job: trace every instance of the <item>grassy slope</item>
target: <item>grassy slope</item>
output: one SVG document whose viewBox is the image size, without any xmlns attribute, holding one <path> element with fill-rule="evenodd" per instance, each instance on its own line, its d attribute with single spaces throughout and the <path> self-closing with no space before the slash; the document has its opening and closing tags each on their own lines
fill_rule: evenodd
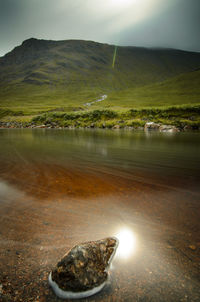
<svg viewBox="0 0 200 302">
<path fill-rule="evenodd" d="M 194 72 L 183 74 L 177 77 L 156 84 L 139 87 L 124 89 L 108 92 L 108 98 L 101 102 L 92 105 L 89 109 L 108 108 L 131 108 L 154 107 L 189 104 L 195 104 L 200 103 L 200 71 L 194 71 Z M 66 90 L 63 88 L 51 88 L 48 86 L 42 86 L 34 88 L 29 86 L 23 87 L 18 87 L 12 91 L 12 95 L 7 94 L 8 99 L 1 103 L 1 108 L 9 108 L 13 110 L 21 110 L 28 113 L 35 113 L 48 110 L 55 110 L 61 108 L 66 111 L 71 111 L 75 108 L 88 109 L 84 105 L 86 102 L 95 100 L 100 95 L 105 93 L 105 90 L 96 88 L 90 89 L 86 87 L 77 90 L 76 88 L 70 90 Z M 23 96 L 21 96 L 21 89 L 23 89 Z M 29 96 L 30 92 L 33 88 L 31 96 Z"/>
<path fill-rule="evenodd" d="M 200 70 L 180 75 L 171 79 L 158 83 L 137 88 L 132 88 L 111 93 L 107 101 L 100 105 L 104 106 L 113 106 L 133 108 L 150 107 L 158 107 L 188 104 L 186 105 L 199 104 L 200 102 Z"/>
<path fill-rule="evenodd" d="M 94 105 L 90 109 L 94 108 L 111 107 L 115 108 L 156 106 L 199 103 L 199 90 L 198 86 L 199 72 L 189 73 L 200 65 L 200 54 L 176 50 L 154 49 L 149 49 L 133 47 L 118 47 L 115 69 L 112 68 L 112 62 L 114 46 L 87 41 L 50 41 L 30 39 L 2 58 L 0 58 L 0 107 L 4 109 L 21 110 L 26 114 L 33 115 L 43 111 L 56 110 L 72 111 L 74 109 L 85 109 L 84 103 L 95 100 L 100 94 L 108 94 L 108 100 Z"/>
</svg>

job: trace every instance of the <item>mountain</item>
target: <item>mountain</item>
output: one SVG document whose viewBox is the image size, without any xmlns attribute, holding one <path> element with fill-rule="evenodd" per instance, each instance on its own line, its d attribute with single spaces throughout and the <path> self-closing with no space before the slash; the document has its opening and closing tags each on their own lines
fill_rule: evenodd
<svg viewBox="0 0 200 302">
<path fill-rule="evenodd" d="M 134 47 L 117 47 L 116 59 L 114 68 L 112 67 L 115 46 L 88 41 L 77 40 L 55 41 L 41 40 L 32 38 L 25 41 L 0 59 L 0 104 L 4 107 L 22 107 L 31 106 L 37 108 L 47 107 L 71 106 L 81 106 L 88 101 L 93 100 L 102 94 L 107 94 L 113 100 L 115 95 L 118 99 L 120 94 L 122 97 L 121 101 L 123 104 L 123 92 L 127 94 L 127 90 L 131 101 L 131 95 L 144 92 L 150 89 L 156 91 L 156 85 L 165 86 L 169 84 L 161 84 L 171 79 L 175 86 L 178 75 L 185 74 L 186 79 L 190 72 L 197 70 L 200 66 L 200 53 L 171 49 L 148 48 Z"/>
</svg>

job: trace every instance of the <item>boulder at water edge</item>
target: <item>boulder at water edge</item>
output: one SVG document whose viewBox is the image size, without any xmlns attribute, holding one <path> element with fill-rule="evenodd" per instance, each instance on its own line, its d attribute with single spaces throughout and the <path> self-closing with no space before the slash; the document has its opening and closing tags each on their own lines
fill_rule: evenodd
<svg viewBox="0 0 200 302">
<path fill-rule="evenodd" d="M 145 125 L 144 130 L 158 130 L 160 126 L 160 124 L 152 122 L 147 122 Z"/>
<path fill-rule="evenodd" d="M 92 241 L 80 244 L 73 247 L 58 263 L 55 269 L 50 273 L 49 278 L 49 282 L 53 289 L 56 295 L 61 298 L 65 298 L 74 299 L 86 297 L 90 296 L 100 291 L 104 286 L 108 278 L 108 269 L 111 262 L 114 256 L 119 243 L 117 238 L 110 237 L 105 239 L 96 241 Z"/>
<path fill-rule="evenodd" d="M 160 132 L 179 132 L 179 129 L 176 127 L 172 125 L 161 125 L 159 129 Z"/>
</svg>

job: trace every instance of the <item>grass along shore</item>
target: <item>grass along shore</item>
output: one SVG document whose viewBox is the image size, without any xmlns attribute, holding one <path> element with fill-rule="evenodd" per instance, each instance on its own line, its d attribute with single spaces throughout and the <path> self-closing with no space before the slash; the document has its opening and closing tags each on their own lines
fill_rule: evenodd
<svg viewBox="0 0 200 302">
<path fill-rule="evenodd" d="M 145 108 L 122 110 L 124 109 L 116 110 L 103 109 L 101 110 L 93 110 L 70 112 L 66 112 L 58 111 L 48 112 L 32 116 L 28 115 L 22 111 L 15 111 L 7 109 L 0 109 L 0 127 L 11 127 L 13 128 L 24 127 L 65 128 L 106 128 L 110 129 L 129 128 L 138 128 L 144 127 L 147 122 L 154 122 L 163 125 L 172 125 L 181 130 L 187 129 L 194 130 L 200 130 L 200 104 L 196 105 L 175 106 L 155 108 Z"/>
</svg>

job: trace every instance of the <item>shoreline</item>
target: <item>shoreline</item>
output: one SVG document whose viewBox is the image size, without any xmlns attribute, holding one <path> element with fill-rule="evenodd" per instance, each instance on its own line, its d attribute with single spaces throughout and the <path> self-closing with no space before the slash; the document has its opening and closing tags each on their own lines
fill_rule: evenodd
<svg viewBox="0 0 200 302">
<path fill-rule="evenodd" d="M 92 124 L 84 127 L 80 126 L 71 125 L 69 126 L 51 125 L 47 124 L 48 125 L 42 124 L 40 125 L 31 123 L 25 124 L 20 123 L 16 122 L 1 122 L 0 120 L 0 129 L 61 129 L 65 130 L 69 129 L 74 130 L 80 129 L 81 130 L 86 129 L 101 130 L 99 129 L 108 130 L 118 130 L 139 131 L 146 131 L 167 132 L 184 132 L 191 131 L 193 132 L 200 131 L 200 127 L 194 127 L 187 125 L 183 127 L 177 127 L 173 125 L 167 124 L 160 124 L 152 122 L 148 122 L 143 126 L 134 126 L 136 127 L 130 126 L 126 126 L 117 124 L 112 127 L 104 126 L 104 125 L 100 127 L 95 126 Z"/>
<path fill-rule="evenodd" d="M 95 129 L 116 129 L 139 130 L 158 130 L 161 132 L 172 132 L 200 130 L 200 105 L 191 106 L 186 105 L 182 106 L 175 106 L 159 108 L 150 108 L 128 109 L 124 110 L 120 109 L 97 109 L 82 111 L 65 112 L 63 111 L 55 111 L 39 113 L 31 113 L 21 111 L 3 110 L 0 109 L 0 128 L 39 128 L 82 129 L 86 128 Z"/>
</svg>

